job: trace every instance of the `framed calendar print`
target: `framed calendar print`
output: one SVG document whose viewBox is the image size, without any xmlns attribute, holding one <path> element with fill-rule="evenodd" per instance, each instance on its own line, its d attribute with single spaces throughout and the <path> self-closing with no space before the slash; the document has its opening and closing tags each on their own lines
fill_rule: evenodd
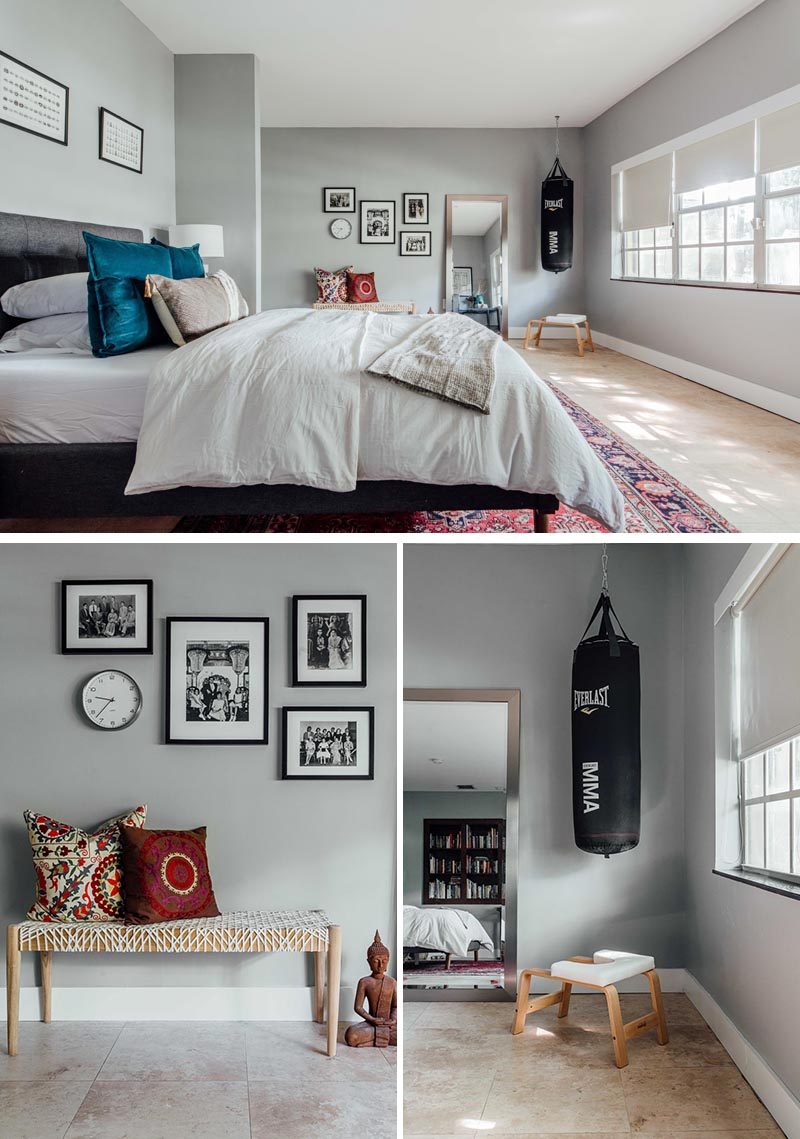
<svg viewBox="0 0 800 1139">
<path fill-rule="evenodd" d="M 143 166 L 143 129 L 101 106 L 99 110 L 99 135 L 100 139 L 99 154 L 100 159 L 141 174 Z"/>
<path fill-rule="evenodd" d="M 68 145 L 69 88 L 65 85 L 0 50 L 0 122 L 13 127 L 64 145 Z"/>
</svg>

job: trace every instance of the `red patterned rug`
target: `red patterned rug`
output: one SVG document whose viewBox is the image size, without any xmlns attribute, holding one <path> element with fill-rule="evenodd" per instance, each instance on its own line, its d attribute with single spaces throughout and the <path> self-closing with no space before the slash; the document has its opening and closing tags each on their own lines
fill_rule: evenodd
<svg viewBox="0 0 800 1139">
<path fill-rule="evenodd" d="M 649 458 L 644 455 L 553 385 L 549 385 L 587 441 L 605 464 L 625 500 L 626 531 L 631 533 L 738 533 L 712 506 Z M 301 516 L 286 514 L 264 515 L 183 517 L 173 531 L 184 533 L 270 533 L 285 532 L 308 533 L 534 533 L 534 516 L 531 510 L 476 510 L 387 514 L 356 514 Z M 562 505 L 558 513 L 550 519 L 550 531 L 558 533 L 607 533 L 602 525 Z"/>
</svg>

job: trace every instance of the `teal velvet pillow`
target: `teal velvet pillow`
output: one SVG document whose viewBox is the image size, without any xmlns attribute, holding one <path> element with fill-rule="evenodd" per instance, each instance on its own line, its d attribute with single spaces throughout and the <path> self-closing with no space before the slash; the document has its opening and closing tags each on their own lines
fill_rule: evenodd
<svg viewBox="0 0 800 1139">
<path fill-rule="evenodd" d="M 172 267 L 172 279 L 184 279 L 205 276 L 205 269 L 199 253 L 199 243 L 186 247 L 172 247 L 155 238 L 151 238 L 151 244 L 159 246 L 169 251 Z"/>
</svg>

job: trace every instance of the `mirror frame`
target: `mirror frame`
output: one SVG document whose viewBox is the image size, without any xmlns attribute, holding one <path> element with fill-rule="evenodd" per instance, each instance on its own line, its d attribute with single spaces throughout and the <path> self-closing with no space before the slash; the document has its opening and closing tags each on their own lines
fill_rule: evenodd
<svg viewBox="0 0 800 1139">
<path fill-rule="evenodd" d="M 453 296 L 452 287 L 453 265 L 453 203 L 464 201 L 498 202 L 501 207 L 501 239 L 503 306 L 501 326 L 501 337 L 507 341 L 509 337 L 509 283 L 508 260 L 508 195 L 476 194 L 447 194 L 446 199 L 445 283 L 445 312 L 451 311 Z"/>
<path fill-rule="evenodd" d="M 502 990 L 443 990 L 437 998 L 438 989 L 425 990 L 422 999 L 477 1000 L 516 1000 L 517 990 L 518 863 L 519 859 L 519 780 L 521 728 L 521 691 L 517 689 L 479 689 L 461 688 L 449 689 L 403 688 L 403 702 L 503 703 L 507 705 L 508 727 L 507 738 L 506 819 L 506 865 L 505 918 L 506 930 L 504 968 L 504 985 Z"/>
</svg>

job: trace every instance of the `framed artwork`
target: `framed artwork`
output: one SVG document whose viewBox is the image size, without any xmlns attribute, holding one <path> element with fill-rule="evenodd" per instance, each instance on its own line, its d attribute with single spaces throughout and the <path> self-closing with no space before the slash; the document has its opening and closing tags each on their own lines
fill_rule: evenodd
<svg viewBox="0 0 800 1139">
<path fill-rule="evenodd" d="M 126 653 L 151 654 L 153 650 L 153 580 L 90 579 L 85 581 L 61 580 L 61 653 L 66 654 L 90 653 L 97 654 Z"/>
<path fill-rule="evenodd" d="M 374 779 L 374 708 L 283 707 L 282 779 Z"/>
<path fill-rule="evenodd" d="M 367 637 L 366 614 L 367 599 L 365 595 L 295 595 L 293 599 L 293 669 L 292 684 L 296 687 L 364 687 L 367 682 Z"/>
<path fill-rule="evenodd" d="M 403 193 L 403 224 L 408 225 L 429 225 L 429 193 Z"/>
<path fill-rule="evenodd" d="M 323 210 L 327 213 L 356 213 L 356 188 L 339 187 L 323 188 Z"/>
<path fill-rule="evenodd" d="M 103 107 L 99 108 L 99 158 L 103 160 L 141 174 L 143 167 L 143 129 Z"/>
<path fill-rule="evenodd" d="M 402 230 L 400 234 L 400 256 L 420 257 L 431 256 L 431 231 L 414 231 Z"/>
<path fill-rule="evenodd" d="M 265 618 L 181 617 L 166 619 L 166 743 L 178 744 L 248 745 L 268 743 L 269 620 Z"/>
<path fill-rule="evenodd" d="M 64 145 L 68 145 L 69 88 L 65 85 L 9 55 L 0 51 L 0 122 Z"/>
<path fill-rule="evenodd" d="M 396 237 L 396 226 L 395 219 L 396 203 L 392 201 L 360 200 L 360 244 L 394 244 Z"/>
<path fill-rule="evenodd" d="M 465 295 L 469 296 L 473 295 L 473 279 L 471 267 L 453 267 L 453 294 L 461 296 Z"/>
</svg>

